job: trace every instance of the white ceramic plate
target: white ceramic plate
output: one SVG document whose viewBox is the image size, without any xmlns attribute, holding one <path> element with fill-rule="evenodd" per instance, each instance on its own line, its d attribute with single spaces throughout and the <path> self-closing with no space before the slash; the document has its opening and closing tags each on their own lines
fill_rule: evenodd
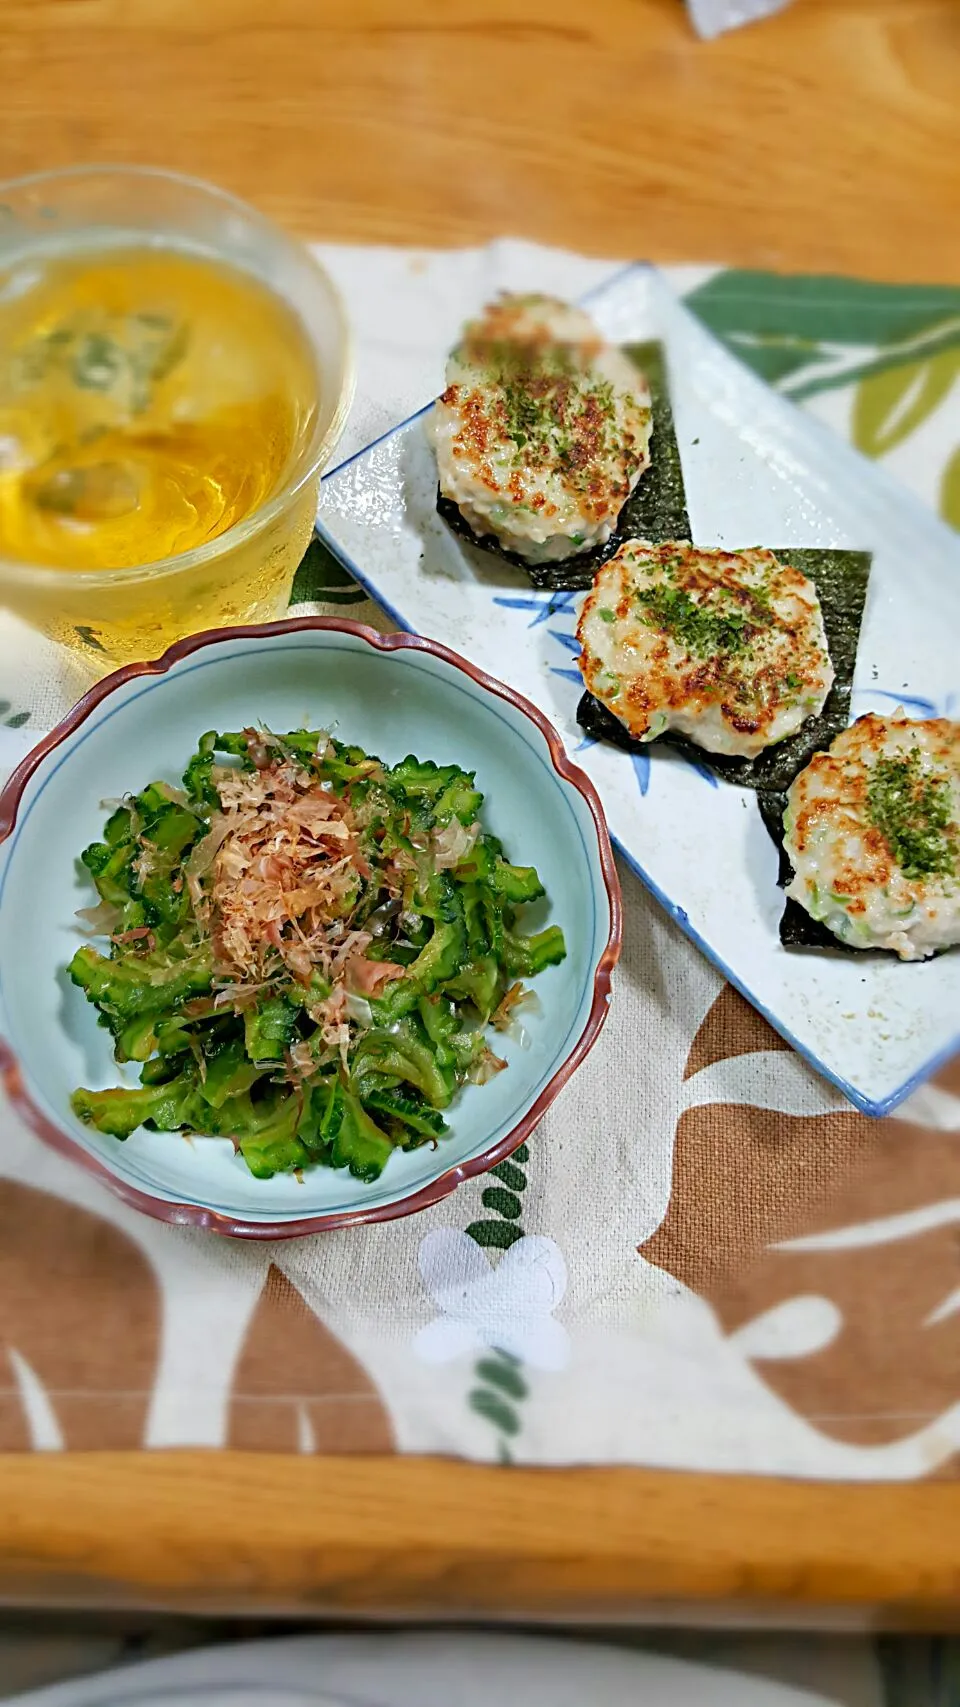
<svg viewBox="0 0 960 1707">
<path fill-rule="evenodd" d="M 294 1638 L 209 1649 L 134 1666 L 17 1697 L 8 1707 L 487 1707 L 493 1700 L 514 1707 L 832 1707 L 825 1697 L 737 1672 L 604 1645 L 526 1637 L 454 1633 Z"/>
<path fill-rule="evenodd" d="M 525 574 L 459 541 L 435 515 L 436 468 L 424 434 L 424 411 L 327 475 L 320 486 L 320 535 L 400 625 L 447 642 L 539 704 L 599 789 L 613 834 L 630 863 L 685 931 L 791 1044 L 866 1113 L 886 1114 L 960 1046 L 960 950 L 923 964 L 901 964 L 890 956 L 784 952 L 778 937 L 777 857 L 750 792 L 722 784 L 663 750 L 636 759 L 605 746 L 585 744 L 574 717 L 581 690 L 574 634 L 581 595 L 532 592 Z M 702 544 L 862 548 L 875 553 L 854 686 L 853 714 L 905 706 L 911 716 L 960 715 L 960 544 L 948 528 L 829 432 L 759 382 L 696 323 L 653 268 L 637 265 L 590 295 L 589 307 L 607 335 L 623 343 L 659 337 L 666 344 L 676 427 L 694 539 Z"/>
</svg>

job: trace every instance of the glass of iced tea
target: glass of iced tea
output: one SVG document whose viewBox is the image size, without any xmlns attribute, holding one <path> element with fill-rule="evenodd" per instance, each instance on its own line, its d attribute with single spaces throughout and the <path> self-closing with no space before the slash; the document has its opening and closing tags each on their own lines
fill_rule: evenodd
<svg viewBox="0 0 960 1707">
<path fill-rule="evenodd" d="M 320 471 L 343 429 L 353 390 L 352 346 L 343 307 L 331 279 L 307 251 L 254 210 L 213 187 L 165 172 L 136 168 L 78 168 L 0 184 L 0 603 L 48 635 L 105 662 L 155 656 L 175 639 L 204 628 L 266 620 L 281 614 L 313 526 Z"/>
</svg>

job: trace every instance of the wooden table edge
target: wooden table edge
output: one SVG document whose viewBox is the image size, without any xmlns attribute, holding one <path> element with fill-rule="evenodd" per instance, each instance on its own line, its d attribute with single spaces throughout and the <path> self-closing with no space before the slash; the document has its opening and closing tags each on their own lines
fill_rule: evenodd
<svg viewBox="0 0 960 1707">
<path fill-rule="evenodd" d="M 840 1485 L 628 1469 L 528 1469 L 481 1466 L 437 1458 L 301 1457 L 186 1450 L 182 1452 L 0 1455 L 0 1602 L 329 1616 L 514 1617 L 566 1622 L 672 1618 L 680 1605 L 694 1622 L 728 1606 L 738 1622 L 840 1623 L 940 1629 L 960 1626 L 960 1483 Z"/>
</svg>

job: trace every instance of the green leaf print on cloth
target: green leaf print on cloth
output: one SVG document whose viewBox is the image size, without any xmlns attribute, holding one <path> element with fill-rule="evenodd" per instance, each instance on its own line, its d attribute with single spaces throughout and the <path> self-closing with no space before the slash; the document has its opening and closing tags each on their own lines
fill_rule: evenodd
<svg viewBox="0 0 960 1707">
<path fill-rule="evenodd" d="M 718 272 L 686 296 L 686 304 L 740 360 L 791 400 L 800 404 L 832 392 L 836 399 L 823 416 L 865 454 L 879 460 L 901 451 L 921 428 L 929 429 L 917 450 L 895 458 L 892 470 L 939 508 L 943 518 L 960 527 L 955 453 L 960 432 L 960 287 L 888 285 L 829 276 L 778 276 L 744 269 Z"/>
<path fill-rule="evenodd" d="M 952 328 L 953 341 L 960 344 L 960 287 L 888 285 L 827 275 L 789 276 L 731 269 L 715 275 L 688 295 L 686 305 L 746 362 L 760 372 L 768 357 L 753 358 L 755 348 L 805 349 L 804 362 L 814 361 L 821 346 L 833 344 L 881 348 L 926 338 L 935 330 Z"/>
<path fill-rule="evenodd" d="M 0 699 L 0 725 L 15 730 L 22 728 L 29 722 L 31 714 L 29 710 L 14 710 L 9 700 Z"/>
<path fill-rule="evenodd" d="M 954 452 L 944 472 L 941 487 L 940 511 L 943 517 L 954 527 L 960 531 L 960 446 Z"/>
<path fill-rule="evenodd" d="M 948 395 L 960 371 L 960 348 L 944 350 L 935 356 L 882 370 L 860 380 L 855 395 L 852 418 L 853 443 L 869 457 L 881 457 L 910 436 L 939 406 Z"/>
<path fill-rule="evenodd" d="M 497 1455 L 501 1462 L 511 1462 L 509 1441 L 520 1432 L 521 1424 L 518 1407 L 528 1391 L 517 1360 L 498 1346 L 475 1366 L 474 1375 L 477 1383 L 469 1394 L 469 1406 L 498 1432 Z M 522 1205 L 519 1194 L 526 1189 L 527 1181 L 523 1166 L 529 1159 L 529 1147 L 524 1143 L 514 1153 L 512 1161 L 499 1164 L 490 1173 L 502 1181 L 502 1186 L 484 1188 L 481 1201 L 498 1219 L 484 1218 L 468 1225 L 465 1232 L 481 1247 L 507 1249 L 524 1235 L 521 1223 Z"/>
<path fill-rule="evenodd" d="M 289 602 L 291 606 L 309 603 L 344 605 L 364 603 L 368 595 L 360 588 L 340 562 L 318 538 L 313 537 L 295 575 Z"/>
</svg>

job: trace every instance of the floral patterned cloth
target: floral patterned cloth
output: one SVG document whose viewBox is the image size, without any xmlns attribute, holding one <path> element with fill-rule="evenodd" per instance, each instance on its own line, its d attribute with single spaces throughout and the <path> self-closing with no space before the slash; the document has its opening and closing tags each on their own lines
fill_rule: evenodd
<svg viewBox="0 0 960 1707">
<path fill-rule="evenodd" d="M 272 1247 L 235 1244 L 142 1219 L 33 1138 L 6 1109 L 0 1123 L 0 1450 L 198 1445 L 312 1452 L 415 1451 L 537 1463 L 614 1462 L 860 1480 L 956 1474 L 960 1463 L 960 1273 L 960 1064 L 952 1065 L 889 1121 L 872 1122 L 842 1103 L 726 984 L 625 870 L 626 940 L 610 1021 L 598 1046 L 527 1146 L 451 1199 L 410 1220 Z M 698 269 L 674 273 L 693 308 L 739 355 L 960 521 L 960 293 Z M 444 352 L 465 313 L 502 285 L 580 295 L 614 266 L 509 242 L 451 255 L 325 249 L 349 299 L 360 339 L 360 388 L 345 454 L 410 412 L 437 389 Z M 84 684 L 78 668 L 10 623 L 0 630 L 0 764 L 51 724 Z M 390 624 L 316 544 L 296 578 L 294 605 Z"/>
</svg>

